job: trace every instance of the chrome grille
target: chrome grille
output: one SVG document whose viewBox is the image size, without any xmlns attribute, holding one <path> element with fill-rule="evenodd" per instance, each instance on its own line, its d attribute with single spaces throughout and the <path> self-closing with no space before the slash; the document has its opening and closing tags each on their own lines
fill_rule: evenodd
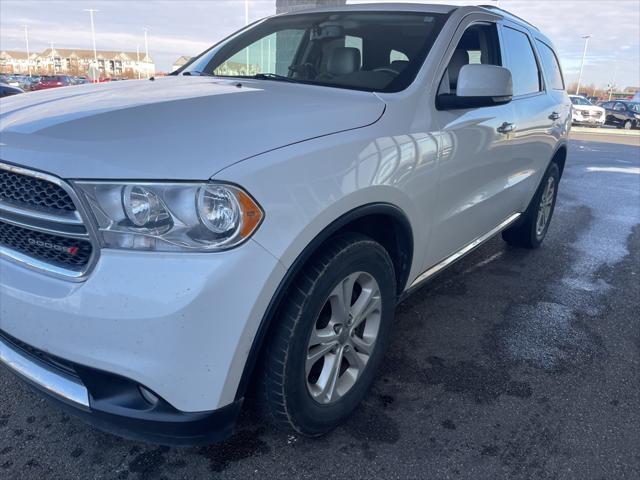
<svg viewBox="0 0 640 480">
<path fill-rule="evenodd" d="M 0 256 L 35 269 L 41 270 L 59 277 L 80 280 L 84 278 L 95 262 L 99 250 L 90 233 L 90 225 L 84 222 L 84 211 L 73 190 L 65 183 L 59 179 L 50 175 L 0 163 Z"/>
<path fill-rule="evenodd" d="M 39 232 L 0 221 L 0 245 L 16 250 L 39 260 L 53 264 L 59 267 L 80 271 L 84 269 L 88 263 L 92 252 L 92 246 L 90 242 L 75 238 L 71 238 Z"/>
<path fill-rule="evenodd" d="M 24 207 L 30 208 L 50 210 L 75 211 L 76 207 L 68 194 L 64 189 L 57 185 L 38 178 L 19 174 L 5 170 L 0 170 L 0 200 Z"/>
</svg>

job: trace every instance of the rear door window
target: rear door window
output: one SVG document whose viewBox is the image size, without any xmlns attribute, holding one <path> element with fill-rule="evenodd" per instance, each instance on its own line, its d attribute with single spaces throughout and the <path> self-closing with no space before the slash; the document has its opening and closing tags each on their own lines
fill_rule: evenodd
<svg viewBox="0 0 640 480">
<path fill-rule="evenodd" d="M 530 41 L 528 35 L 521 31 L 508 27 L 503 28 L 504 38 L 504 46 L 507 58 L 507 66 L 511 71 L 513 79 L 513 83 L 514 97 L 536 93 L 541 91 L 541 77 L 536 58 Z"/>
<path fill-rule="evenodd" d="M 555 53 L 548 45 L 537 39 L 538 50 L 540 54 L 541 62 L 550 88 L 557 90 L 564 90 L 565 88 L 562 72 L 559 62 Z"/>
</svg>

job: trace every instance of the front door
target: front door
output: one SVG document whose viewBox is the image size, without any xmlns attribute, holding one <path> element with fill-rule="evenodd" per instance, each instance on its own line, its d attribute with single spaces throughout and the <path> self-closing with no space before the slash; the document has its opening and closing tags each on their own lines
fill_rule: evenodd
<svg viewBox="0 0 640 480">
<path fill-rule="evenodd" d="M 441 128 L 441 143 L 438 169 L 439 173 L 438 198 L 434 218 L 431 240 L 423 267 L 427 270 L 492 229 L 514 213 L 509 187 L 510 177 L 514 169 L 513 128 L 516 128 L 514 106 L 510 103 L 505 105 L 459 110 L 441 110 L 437 112 L 438 122 Z M 439 93 L 455 93 L 458 73 L 463 65 L 473 63 L 503 65 L 497 25 L 491 22 L 479 22 L 466 27 L 454 51 L 450 53 L 450 59 L 442 80 Z"/>
</svg>

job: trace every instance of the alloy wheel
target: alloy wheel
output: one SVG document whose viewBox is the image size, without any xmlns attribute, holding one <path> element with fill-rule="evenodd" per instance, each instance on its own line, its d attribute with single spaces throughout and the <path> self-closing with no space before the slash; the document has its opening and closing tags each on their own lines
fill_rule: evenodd
<svg viewBox="0 0 640 480">
<path fill-rule="evenodd" d="M 382 306 L 380 289 L 374 277 L 364 271 L 351 274 L 338 283 L 330 293 L 315 323 L 308 342 L 305 370 L 307 389 L 312 398 L 319 403 L 324 404 L 334 403 L 346 394 L 359 380 L 374 350 L 380 326 Z"/>
<path fill-rule="evenodd" d="M 536 224 L 536 233 L 537 237 L 541 237 L 544 233 L 552 212 L 555 192 L 555 179 L 551 176 L 549 176 L 540 201 Z"/>
</svg>

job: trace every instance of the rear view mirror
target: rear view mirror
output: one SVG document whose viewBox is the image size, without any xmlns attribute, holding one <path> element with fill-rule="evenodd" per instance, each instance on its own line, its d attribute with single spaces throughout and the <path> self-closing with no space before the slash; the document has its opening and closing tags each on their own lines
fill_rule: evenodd
<svg viewBox="0 0 640 480">
<path fill-rule="evenodd" d="M 438 108 L 443 110 L 475 108 L 509 103 L 512 99 L 513 95 L 512 75 L 509 69 L 499 66 L 479 64 L 467 64 L 462 67 L 459 74 L 455 94 L 440 94 L 437 98 Z"/>
<path fill-rule="evenodd" d="M 311 41 L 315 41 L 341 38 L 345 36 L 344 29 L 341 25 L 318 25 L 311 31 L 310 38 Z"/>
</svg>

